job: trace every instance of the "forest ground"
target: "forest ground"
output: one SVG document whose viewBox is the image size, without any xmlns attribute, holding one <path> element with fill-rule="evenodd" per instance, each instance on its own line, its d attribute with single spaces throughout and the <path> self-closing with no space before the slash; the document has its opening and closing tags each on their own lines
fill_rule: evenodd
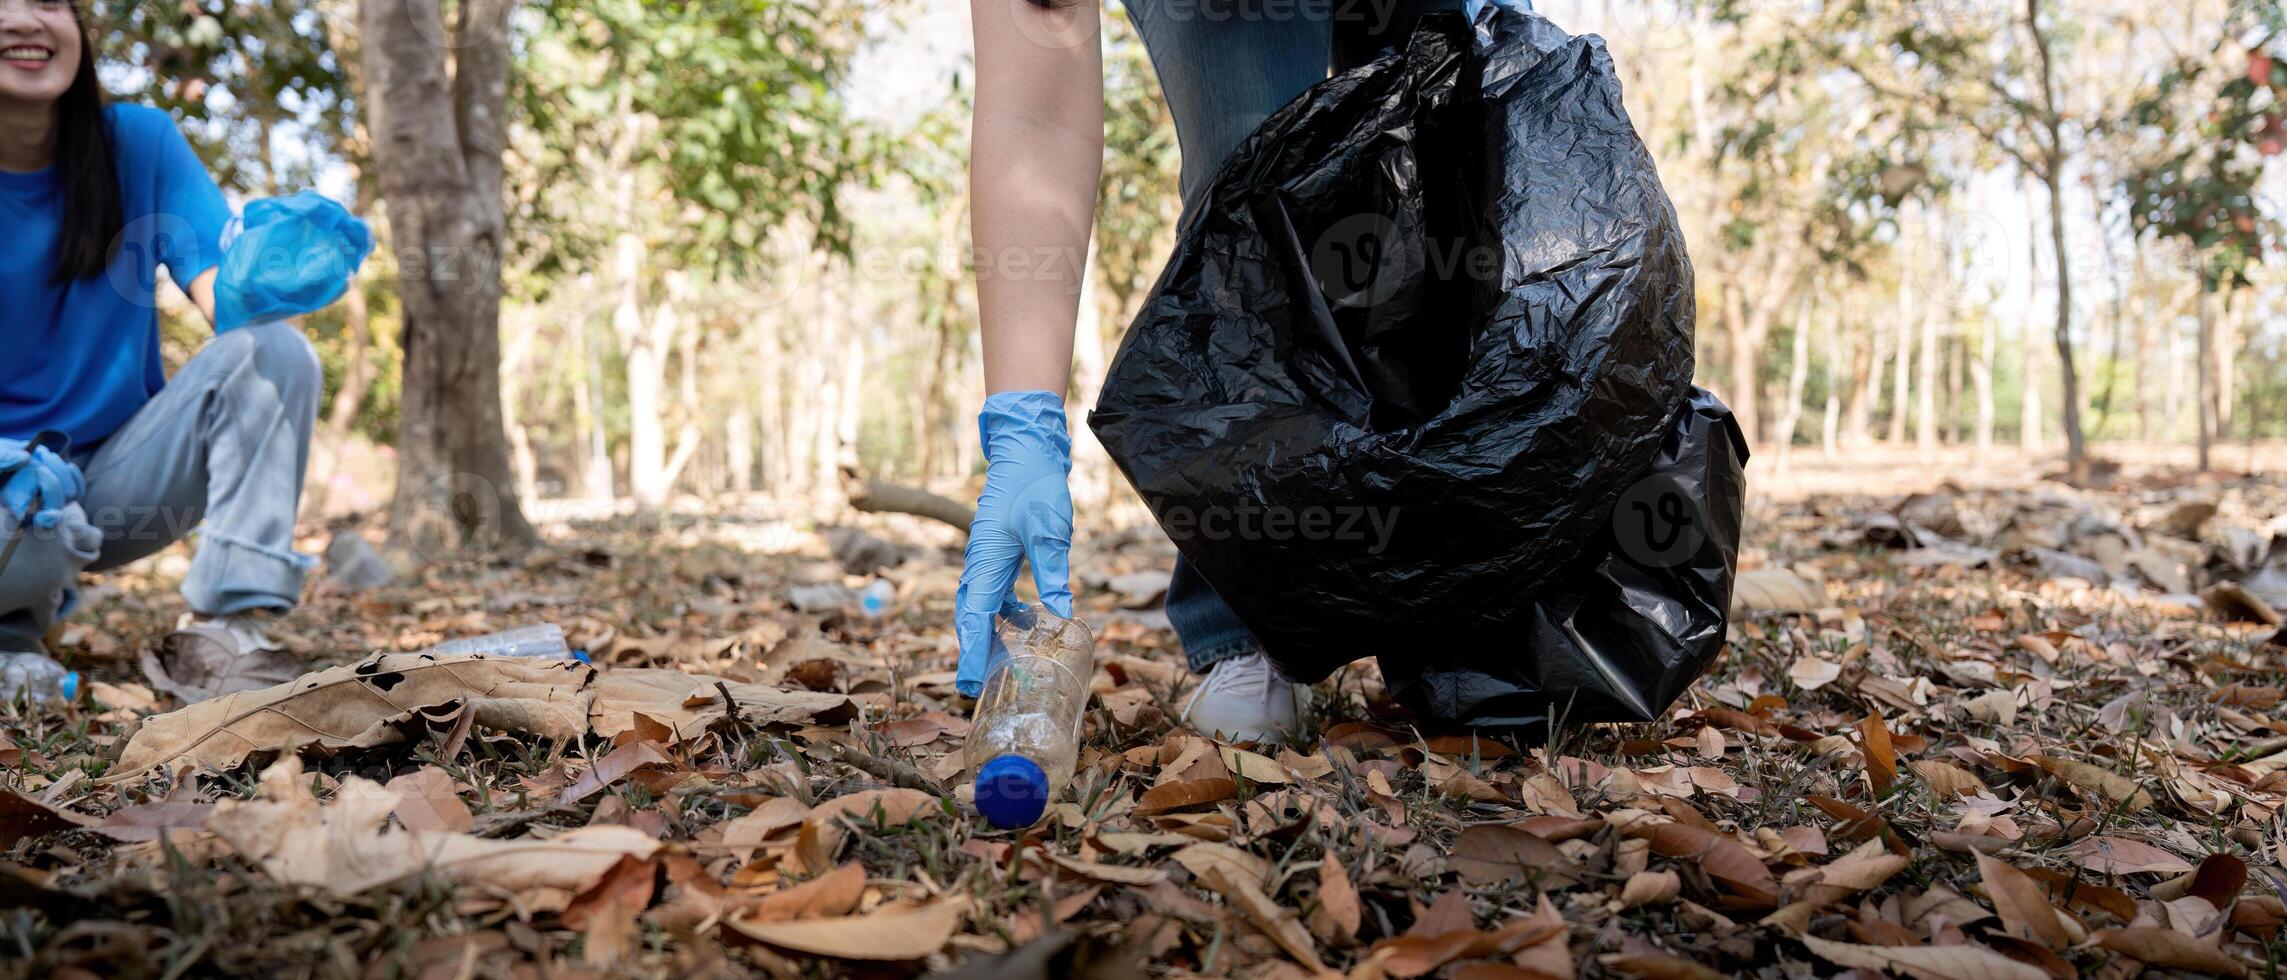
<svg viewBox="0 0 2287 980">
<path fill-rule="evenodd" d="M 327 583 L 279 626 L 291 656 L 219 665 L 183 662 L 159 645 L 177 618 L 184 548 L 88 584 L 86 609 L 55 638 L 90 688 L 78 703 L 0 713 L 0 974 L 76 976 L 903 976 L 964 969 L 972 976 L 1696 977 L 1721 975 L 1982 977 L 2270 973 L 2281 959 L 2286 639 L 2271 609 L 2287 591 L 2287 451 L 2221 449 L 2222 475 L 2194 476 L 2179 449 L 2104 447 L 2122 466 L 2102 488 L 2071 489 L 2024 460 L 1871 452 L 1833 461 L 1799 448 L 1782 475 L 1758 459 L 1740 611 L 1727 653 L 1659 723 L 1569 730 L 1532 743 L 1419 732 L 1387 701 L 1370 662 L 1321 684 L 1313 741 L 1279 752 L 1215 746 L 1174 721 L 1190 683 L 1158 605 L 1172 548 L 1143 534 L 1102 535 L 1075 550 L 1081 616 L 1099 632 L 1098 671 L 1075 791 L 1029 833 L 991 830 L 968 807 L 958 768 L 967 715 L 951 688 L 958 536 L 905 518 L 867 517 L 836 533 L 748 508 L 666 518 L 547 521 L 545 548 L 513 561 L 436 564 L 415 581 L 351 595 Z M 596 666 L 368 656 L 537 621 L 559 623 Z M 859 586 L 881 564 L 899 595 L 888 615 L 870 618 L 807 586 Z"/>
</svg>

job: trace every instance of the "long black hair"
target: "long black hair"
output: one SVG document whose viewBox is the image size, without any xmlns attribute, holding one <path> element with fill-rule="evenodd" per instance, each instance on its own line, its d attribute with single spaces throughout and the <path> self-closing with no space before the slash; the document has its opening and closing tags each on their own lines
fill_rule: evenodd
<svg viewBox="0 0 2287 980">
<path fill-rule="evenodd" d="M 103 274 L 113 256 L 125 222 L 113 140 L 104 97 L 96 72 L 97 51 L 80 2 L 71 3 L 82 46 L 79 65 L 73 83 L 57 102 L 56 156 L 53 171 L 63 203 L 52 282 L 61 285 Z"/>
</svg>

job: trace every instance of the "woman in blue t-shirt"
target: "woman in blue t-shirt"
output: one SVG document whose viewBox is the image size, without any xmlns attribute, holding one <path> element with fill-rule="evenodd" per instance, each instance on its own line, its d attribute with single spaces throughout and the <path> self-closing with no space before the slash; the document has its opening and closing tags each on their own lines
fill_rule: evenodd
<svg viewBox="0 0 2287 980">
<path fill-rule="evenodd" d="M 201 541 L 181 588 L 191 613 L 171 642 L 220 646 L 196 654 L 232 656 L 277 647 L 260 629 L 259 617 L 293 606 L 312 561 L 293 551 L 293 529 L 322 377 L 312 349 L 292 325 L 273 323 L 220 333 L 170 380 L 163 372 L 155 297 L 160 265 L 213 323 L 214 287 L 229 210 L 219 190 L 169 116 L 151 108 L 105 105 L 89 33 L 72 0 L 0 0 L 0 347 L 0 634 L 0 653 L 38 651 L 49 628 L 71 609 L 76 575 L 144 558 L 197 528 Z"/>
</svg>

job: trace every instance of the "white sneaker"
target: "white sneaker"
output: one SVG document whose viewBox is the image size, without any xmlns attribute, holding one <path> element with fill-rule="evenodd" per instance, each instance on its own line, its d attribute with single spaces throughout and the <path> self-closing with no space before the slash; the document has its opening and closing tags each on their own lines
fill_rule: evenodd
<svg viewBox="0 0 2287 980">
<path fill-rule="evenodd" d="M 1187 726 L 1211 737 L 1234 742 L 1258 742 L 1270 745 L 1285 744 L 1289 734 L 1300 731 L 1302 714 L 1307 705 L 1307 688 L 1281 677 L 1264 652 L 1260 650 L 1214 664 L 1184 710 L 1182 720 Z"/>
<path fill-rule="evenodd" d="M 271 614 L 259 612 L 209 617 L 186 613 L 179 619 L 176 632 L 169 637 L 170 642 L 181 643 L 201 640 L 219 645 L 226 661 L 255 652 L 283 653 L 287 650 L 284 645 L 267 634 L 262 625 Z"/>
</svg>

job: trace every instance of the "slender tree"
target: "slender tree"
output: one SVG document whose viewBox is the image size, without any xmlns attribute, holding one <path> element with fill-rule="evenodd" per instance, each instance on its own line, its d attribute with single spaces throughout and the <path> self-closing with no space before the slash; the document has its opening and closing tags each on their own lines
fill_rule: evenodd
<svg viewBox="0 0 2287 980">
<path fill-rule="evenodd" d="M 505 232 L 501 191 L 510 65 L 509 19 L 515 0 L 459 0 L 455 29 L 448 35 L 438 0 L 365 0 L 362 10 L 364 67 L 379 184 L 390 213 L 403 311 L 404 393 L 391 521 L 394 544 L 431 556 L 477 549 L 521 550 L 537 540 L 522 512 L 511 475 L 500 402 L 500 259 Z"/>
</svg>

